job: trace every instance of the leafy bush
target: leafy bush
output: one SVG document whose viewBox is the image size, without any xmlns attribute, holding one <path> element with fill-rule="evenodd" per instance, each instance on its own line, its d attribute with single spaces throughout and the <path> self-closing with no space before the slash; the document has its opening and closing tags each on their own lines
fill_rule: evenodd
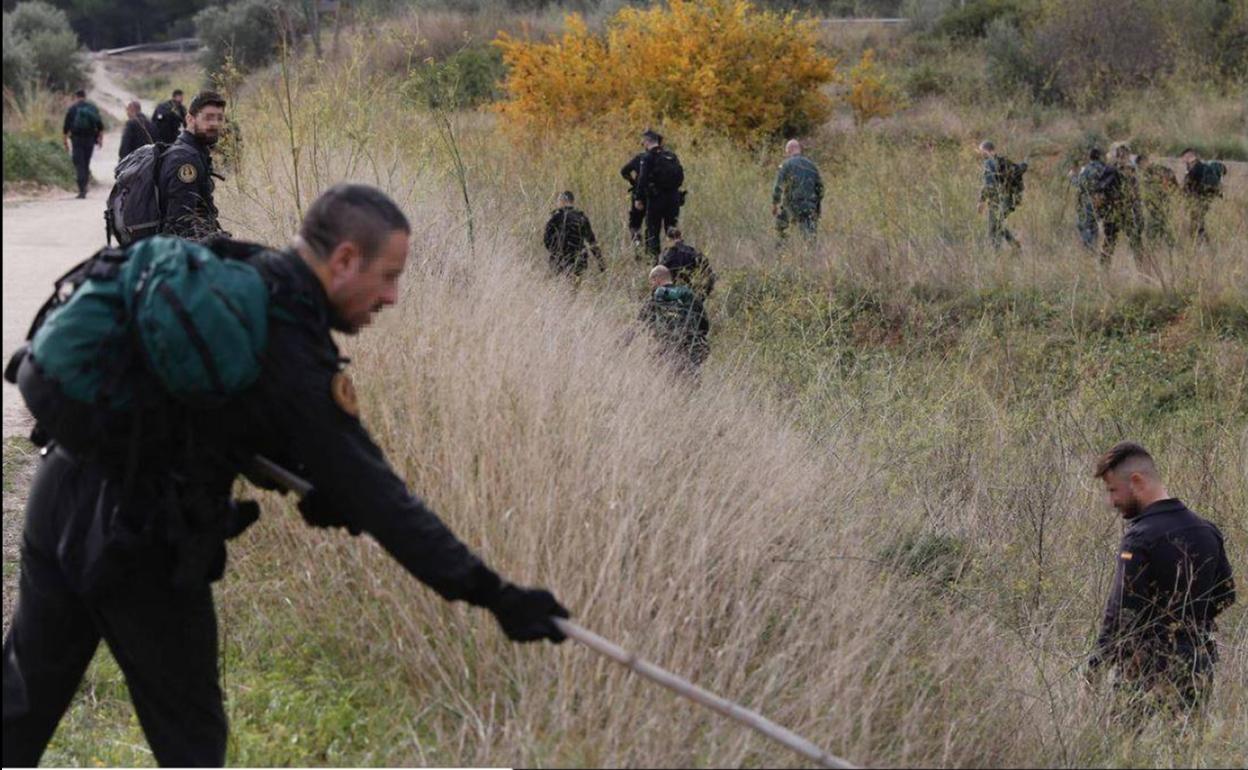
<svg viewBox="0 0 1248 770">
<path fill-rule="evenodd" d="M 806 133 L 830 114 L 831 101 L 819 88 L 836 79 L 836 61 L 816 51 L 816 23 L 757 9 L 747 0 L 673 0 L 668 7 L 623 8 L 608 21 L 606 36 L 593 35 L 579 16 L 569 16 L 563 39 L 549 43 L 533 43 L 501 34 L 496 42 L 510 71 L 504 85 L 508 100 L 498 108 L 515 125 L 564 127 L 606 117 L 622 117 L 634 123 L 672 121 L 707 128 L 743 141 L 783 133 Z"/>
<path fill-rule="evenodd" d="M 940 17 L 933 28 L 933 32 L 940 36 L 958 39 L 982 38 L 986 35 L 990 26 L 994 21 L 1003 20 L 1017 23 L 1021 13 L 1016 0 L 970 0 L 969 2 L 956 6 L 950 5 Z"/>
<path fill-rule="evenodd" d="M 212 6 L 198 13 L 194 18 L 197 34 L 205 48 L 203 65 L 210 72 L 217 72 L 229 58 L 236 66 L 245 71 L 255 69 L 271 62 L 276 56 L 281 37 L 273 3 L 268 0 L 241 0 L 226 6 Z"/>
<path fill-rule="evenodd" d="M 1034 59 L 1027 41 L 1014 23 L 1003 17 L 998 17 L 989 25 L 984 45 L 989 83 L 995 91 L 1006 93 L 1024 91 L 1039 99 L 1048 100 L 1054 96 L 1044 69 Z"/>
<path fill-rule="evenodd" d="M 32 80 L 54 90 L 67 91 L 86 85 L 89 78 L 88 64 L 80 48 L 78 38 L 71 28 L 64 12 L 41 0 L 32 0 L 17 4 L 12 11 L 4 15 L 4 85 L 16 93 L 22 93 Z"/>
<path fill-rule="evenodd" d="M 64 11 L 43 0 L 29 0 L 17 4 L 12 11 L 6 14 L 8 23 L 11 27 L 12 34 L 23 39 L 28 39 L 37 34 L 47 32 L 53 33 L 71 30 L 68 18 Z"/>
<path fill-rule="evenodd" d="M 3 178 L 4 182 L 17 181 L 32 181 L 70 188 L 74 184 L 75 174 L 70 157 L 56 142 L 5 131 L 3 135 Z"/>
<path fill-rule="evenodd" d="M 468 48 L 458 52 L 443 62 L 428 61 L 420 67 L 413 70 L 404 86 L 404 93 L 408 98 L 432 108 L 462 109 L 477 106 L 495 99 L 499 93 L 499 82 L 505 73 L 501 52 L 496 49 Z"/>
<path fill-rule="evenodd" d="M 1055 89 L 1068 101 L 1080 104 L 1100 103 L 1119 88 L 1144 86 L 1173 65 L 1173 50 L 1169 44 L 1169 7 L 1157 0 L 1059 0 L 1035 30 L 1033 41 L 1036 64 L 1051 74 Z"/>
<path fill-rule="evenodd" d="M 848 99 L 854 115 L 855 123 L 861 125 L 876 117 L 882 118 L 892 115 L 896 110 L 900 100 L 900 96 L 895 88 L 879 71 L 875 64 L 875 51 L 869 48 L 863 55 L 861 61 L 849 72 L 850 88 Z"/>
<path fill-rule="evenodd" d="M 3 85 L 5 89 L 14 93 L 21 93 L 37 76 L 32 52 L 28 41 L 12 32 L 9 13 L 5 13 L 3 19 L 3 37 L 2 41 L 3 63 Z"/>
<path fill-rule="evenodd" d="M 28 39 L 34 66 L 44 84 L 51 89 L 59 91 L 69 91 L 86 86 L 89 81 L 89 71 L 88 64 L 80 49 L 77 37 L 70 29 L 58 32 L 40 31 Z"/>
</svg>

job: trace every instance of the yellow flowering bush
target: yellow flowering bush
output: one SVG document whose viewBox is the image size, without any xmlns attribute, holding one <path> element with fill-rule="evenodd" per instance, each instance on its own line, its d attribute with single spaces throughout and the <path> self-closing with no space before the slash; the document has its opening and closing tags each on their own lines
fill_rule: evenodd
<svg viewBox="0 0 1248 770">
<path fill-rule="evenodd" d="M 605 35 L 593 34 L 578 15 L 567 16 L 565 35 L 550 43 L 524 41 L 501 32 L 496 40 L 509 70 L 503 89 L 507 98 L 496 107 L 513 126 L 559 128 L 607 118 L 625 119 L 635 124 L 658 122 L 678 123 L 715 130 L 741 140 L 782 133 L 805 133 L 826 119 L 833 104 L 821 87 L 837 80 L 836 61 L 817 51 L 815 22 L 756 8 L 749 0 L 673 0 L 666 6 L 624 7 L 608 21 Z"/>
<path fill-rule="evenodd" d="M 859 63 L 849 72 L 850 88 L 848 98 L 856 124 L 860 125 L 876 117 L 884 118 L 893 114 L 898 107 L 899 93 L 895 88 L 875 66 L 875 49 L 866 49 Z"/>
</svg>

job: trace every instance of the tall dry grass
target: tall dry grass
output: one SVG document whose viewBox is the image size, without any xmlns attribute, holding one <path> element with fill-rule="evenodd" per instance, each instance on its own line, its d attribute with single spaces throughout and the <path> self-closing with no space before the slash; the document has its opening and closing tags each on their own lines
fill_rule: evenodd
<svg viewBox="0 0 1248 770">
<path fill-rule="evenodd" d="M 1155 447 L 1172 489 L 1223 525 L 1240 575 L 1248 526 L 1248 437 L 1243 418 L 1244 351 L 1232 338 L 1204 369 L 1231 401 L 1221 422 L 1203 416 L 1162 424 L 1093 408 L 1132 386 L 1091 378 L 1069 392 L 1001 395 L 1029 364 L 986 322 L 966 332 L 966 349 L 991 351 L 998 372 L 965 366 L 966 359 L 896 361 L 861 391 L 831 372 L 819 430 L 798 429 L 787 404 L 753 374 L 751 356 L 718 351 L 696 389 L 664 372 L 643 338 L 623 345 L 641 276 L 621 244 L 623 191 L 615 170 L 628 156 L 626 132 L 598 146 L 576 133 L 513 146 L 486 115 L 451 116 L 464 155 L 477 226 L 472 247 L 451 164 L 429 120 L 383 98 L 387 84 L 362 66 L 333 78 L 294 74 L 299 172 L 315 191 L 344 178 L 379 184 L 399 200 L 415 224 L 413 256 L 400 305 L 347 346 L 367 423 L 398 470 L 490 564 L 517 581 L 551 586 L 582 622 L 658 663 L 766 714 L 838 754 L 872 766 L 1235 765 L 1244 755 L 1248 717 L 1248 626 L 1242 604 L 1224 618 L 1218 686 L 1203 723 L 1147 722 L 1139 732 L 1111 720 L 1108 693 L 1082 685 L 1077 668 L 1089 648 L 1110 575 L 1118 525 L 1086 471 L 1108 438 L 1130 435 Z M 265 520 L 233 548 L 234 570 L 221 588 L 222 614 L 243 645 L 274 638 L 263 615 L 275 600 L 342 653 L 341 665 L 388 672 L 410 694 L 392 706 L 410 715 L 410 734 L 359 759 L 367 763 L 566 765 L 795 765 L 796 759 L 746 731 L 650 687 L 582 649 L 509 646 L 485 613 L 446 605 L 414 583 L 369 540 L 310 530 L 275 499 Z M 957 144 L 920 152 L 873 137 L 832 137 L 824 147 L 831 191 L 820 249 L 775 267 L 766 204 L 773 158 L 751 157 L 711 139 L 678 146 L 692 181 L 686 228 L 720 265 L 763 275 L 816 274 L 897 290 L 921 282 L 955 291 L 997 286 L 1114 296 L 1151 280 L 1122 261 L 1100 278 L 1072 244 L 1061 208 L 1064 179 L 1033 176 L 1018 226 L 1030 249 L 1020 258 L 993 254 L 974 236 L 975 161 Z M 271 84 L 257 83 L 237 104 L 250 141 L 247 169 L 218 192 L 233 231 L 280 243 L 294 228 L 291 157 Z M 612 271 L 576 291 L 543 272 L 535 234 L 555 192 L 573 187 L 619 259 Z M 1218 251 L 1182 250 L 1172 266 L 1171 284 L 1233 300 L 1245 280 L 1243 191 L 1234 189 L 1213 215 Z M 1016 410 L 1011 402 L 1041 398 L 1045 409 Z M 316 763 L 316 746 L 295 759 Z"/>
</svg>

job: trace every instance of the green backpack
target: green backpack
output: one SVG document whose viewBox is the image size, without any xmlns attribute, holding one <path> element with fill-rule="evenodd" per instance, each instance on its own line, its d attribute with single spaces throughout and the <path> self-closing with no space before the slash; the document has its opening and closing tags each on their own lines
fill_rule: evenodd
<svg viewBox="0 0 1248 770">
<path fill-rule="evenodd" d="M 76 453 L 113 453 L 120 439 L 134 438 L 136 418 L 142 416 L 148 426 L 142 440 L 149 441 L 157 418 L 179 408 L 208 408 L 220 405 L 258 380 L 268 331 L 269 292 L 259 273 L 244 261 L 222 257 L 206 246 L 171 237 L 153 236 L 122 250 L 105 248 L 56 281 L 56 290 L 36 317 L 24 347 L 15 354 L 4 375 L 18 385 L 41 433 Z"/>
<path fill-rule="evenodd" d="M 697 324 L 694 315 L 694 293 L 690 287 L 683 285 L 669 285 L 658 287 L 654 293 L 654 322 L 656 335 L 663 342 L 677 347 L 689 344 Z"/>
<path fill-rule="evenodd" d="M 94 103 L 84 101 L 76 108 L 71 125 L 71 132 L 80 135 L 94 134 L 100 132 L 103 128 L 103 123 L 98 109 Z"/>
</svg>

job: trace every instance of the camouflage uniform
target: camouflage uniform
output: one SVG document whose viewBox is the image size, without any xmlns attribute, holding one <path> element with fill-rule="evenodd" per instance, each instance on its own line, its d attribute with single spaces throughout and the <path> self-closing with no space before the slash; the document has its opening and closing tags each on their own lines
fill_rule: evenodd
<svg viewBox="0 0 1248 770">
<path fill-rule="evenodd" d="M 1005 193 L 997 156 L 990 156 L 984 160 L 983 184 L 980 194 L 980 201 L 987 205 L 988 213 L 988 237 L 994 248 L 999 248 L 1003 241 L 1017 246 L 1017 241 L 1006 225 L 1005 219 L 1013 209 L 1013 203 Z"/>
<path fill-rule="evenodd" d="M 1170 211 L 1173 193 L 1178 190 L 1179 185 L 1175 174 L 1167 167 L 1151 163 L 1143 172 L 1141 194 L 1145 217 L 1144 234 L 1147 241 L 1153 244 L 1160 243 L 1172 248 L 1175 244 L 1175 239 L 1170 222 Z"/>
<path fill-rule="evenodd" d="M 1089 250 L 1095 249 L 1100 227 L 1092 199 L 1091 186 L 1104 168 L 1104 163 L 1099 160 L 1092 160 L 1081 168 L 1072 181 L 1077 190 L 1077 228 L 1083 246 Z"/>
<path fill-rule="evenodd" d="M 1118 195 L 1107 204 L 1102 215 L 1104 231 L 1104 241 L 1101 253 L 1101 263 L 1109 263 L 1115 250 L 1119 233 L 1125 231 L 1134 258 L 1138 263 L 1143 257 L 1143 248 L 1142 225 L 1143 221 L 1139 181 L 1133 165 L 1127 161 L 1114 164 L 1121 176 L 1121 187 Z"/>
<path fill-rule="evenodd" d="M 781 238 L 785 237 L 790 223 L 796 223 L 805 237 L 813 238 L 816 232 L 824 189 L 820 174 L 814 162 L 801 154 L 788 158 L 780 165 L 773 190 L 773 204 L 779 207 L 776 217 L 776 227 Z"/>
</svg>

